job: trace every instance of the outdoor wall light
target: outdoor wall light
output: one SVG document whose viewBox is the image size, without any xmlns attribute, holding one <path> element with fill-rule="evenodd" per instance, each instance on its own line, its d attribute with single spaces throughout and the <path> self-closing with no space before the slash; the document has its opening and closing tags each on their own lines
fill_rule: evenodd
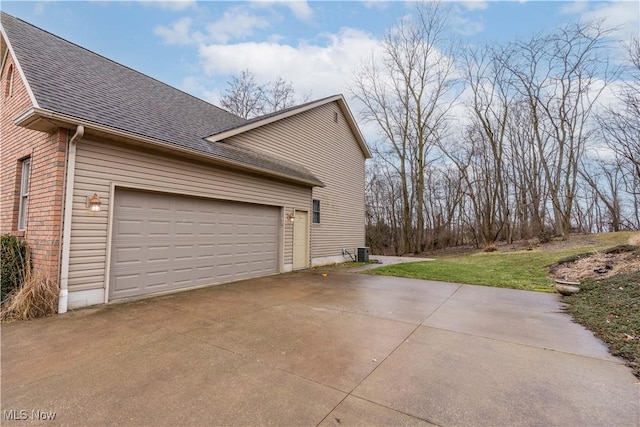
<svg viewBox="0 0 640 427">
<path fill-rule="evenodd" d="M 94 193 L 94 195 L 89 197 L 88 195 L 86 205 L 92 213 L 93 212 L 100 212 L 102 203 L 100 199 L 97 195 L 97 193 Z"/>
<path fill-rule="evenodd" d="M 295 214 L 294 212 L 290 213 L 287 213 L 286 216 L 287 221 L 294 222 Z"/>
</svg>

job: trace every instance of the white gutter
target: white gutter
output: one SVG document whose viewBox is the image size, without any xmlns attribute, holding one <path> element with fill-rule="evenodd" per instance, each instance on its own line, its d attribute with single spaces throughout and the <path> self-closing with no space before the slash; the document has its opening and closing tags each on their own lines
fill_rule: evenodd
<svg viewBox="0 0 640 427">
<path fill-rule="evenodd" d="M 77 142 L 84 136 L 84 125 L 78 125 L 75 134 L 70 138 L 68 146 L 67 167 L 64 210 L 63 225 L 62 248 L 60 287 L 58 309 L 58 314 L 67 313 L 68 301 L 69 261 L 70 257 L 71 229 L 71 224 L 72 216 L 76 152 Z"/>
</svg>

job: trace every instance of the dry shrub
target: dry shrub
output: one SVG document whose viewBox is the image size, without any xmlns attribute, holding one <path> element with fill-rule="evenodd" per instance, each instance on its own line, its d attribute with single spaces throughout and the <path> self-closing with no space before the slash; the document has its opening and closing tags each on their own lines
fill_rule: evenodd
<svg viewBox="0 0 640 427">
<path fill-rule="evenodd" d="M 628 242 L 631 245 L 640 247 L 640 233 L 632 235 L 629 239 Z"/>
<path fill-rule="evenodd" d="M 541 230 L 538 234 L 538 239 L 540 244 L 545 244 L 550 243 L 553 239 L 553 232 L 545 229 L 546 230 Z"/>
<path fill-rule="evenodd" d="M 28 256 L 29 248 L 24 240 L 13 235 L 5 234 L 1 235 L 0 266 L 0 285 L 1 299 L 3 300 L 19 288 L 26 275 L 26 269 L 30 268 L 26 261 Z"/>
<path fill-rule="evenodd" d="M 483 252 L 494 252 L 498 250 L 498 249 L 495 243 L 492 243 L 485 245 L 483 249 Z"/>
<path fill-rule="evenodd" d="M 20 288 L 9 296 L 2 310 L 2 320 L 25 320 L 53 315 L 57 312 L 59 288 L 56 282 L 43 274 L 28 274 Z"/>
</svg>

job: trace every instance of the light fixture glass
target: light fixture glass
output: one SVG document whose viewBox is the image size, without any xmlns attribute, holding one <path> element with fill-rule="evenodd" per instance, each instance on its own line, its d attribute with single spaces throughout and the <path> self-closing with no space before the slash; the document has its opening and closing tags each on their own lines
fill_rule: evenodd
<svg viewBox="0 0 640 427">
<path fill-rule="evenodd" d="M 101 210 L 101 201 L 95 192 L 93 196 L 86 198 L 88 199 L 87 204 L 91 212 L 100 212 Z"/>
</svg>

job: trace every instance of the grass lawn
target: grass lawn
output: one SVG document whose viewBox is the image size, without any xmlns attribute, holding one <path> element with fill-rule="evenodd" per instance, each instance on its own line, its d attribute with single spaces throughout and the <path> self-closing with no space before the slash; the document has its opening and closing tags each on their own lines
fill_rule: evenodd
<svg viewBox="0 0 640 427">
<path fill-rule="evenodd" d="M 570 238 L 568 242 L 554 243 L 545 245 L 530 251 L 525 250 L 515 251 L 502 251 L 487 253 L 480 252 L 446 255 L 429 262 L 411 263 L 386 266 L 366 271 L 369 274 L 384 275 L 470 284 L 549 292 L 555 292 L 553 282 L 548 276 L 548 266 L 562 259 L 573 255 L 596 251 L 626 243 L 633 232 L 620 232 L 586 236 L 582 236 L 573 243 Z"/>
<path fill-rule="evenodd" d="M 596 281 L 592 280 L 583 282 L 580 287 L 580 292 L 563 300 L 569 304 L 566 309 L 574 318 L 578 322 L 592 331 L 607 344 L 612 355 L 627 359 L 636 376 L 640 377 L 640 272 L 629 274 L 622 274 L 607 279 Z"/>
</svg>

